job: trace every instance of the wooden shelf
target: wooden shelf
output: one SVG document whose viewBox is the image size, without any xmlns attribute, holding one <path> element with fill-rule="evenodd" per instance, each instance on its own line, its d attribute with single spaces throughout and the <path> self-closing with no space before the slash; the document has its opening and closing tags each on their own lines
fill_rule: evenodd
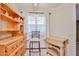
<svg viewBox="0 0 79 59">
<path fill-rule="evenodd" d="M 5 9 L 12 15 L 16 16 L 16 15 L 22 18 L 23 20 L 23 16 L 19 13 L 21 12 L 19 12 L 14 8 L 13 7 L 11 4 L 5 3 L 1 3 L 1 7 Z"/>
<path fill-rule="evenodd" d="M 0 29 L 0 32 L 3 31 L 1 32 L 5 31 L 3 32 L 10 31 L 21 31 L 19 29 L 7 28 L 2 28 L 4 29 Z"/>
<path fill-rule="evenodd" d="M 15 20 L 6 15 L 0 13 L 0 19 L 5 20 L 10 22 L 19 23 L 19 21 L 17 20 Z"/>
<path fill-rule="evenodd" d="M 3 32 L 10 31 L 8 32 L 13 31 L 20 31 L 19 28 L 11 27 L 6 26 L 5 28 L 1 28 L 0 31 L 0 32 L 3 31 L 1 32 L 5 31 Z"/>
<path fill-rule="evenodd" d="M 0 28 L 0 32 L 1 32 L 5 31 L 4 32 L 8 31 L 9 32 L 13 31 L 17 31 L 19 30 L 7 29 L 3 29 L 1 30 Z"/>
<path fill-rule="evenodd" d="M 57 55 L 56 51 L 48 49 L 48 53 L 53 56 L 58 56 L 58 53 Z"/>
</svg>

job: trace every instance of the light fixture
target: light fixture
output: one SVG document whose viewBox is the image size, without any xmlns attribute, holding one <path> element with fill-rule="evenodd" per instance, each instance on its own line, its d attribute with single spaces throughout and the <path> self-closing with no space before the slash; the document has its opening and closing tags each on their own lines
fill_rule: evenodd
<svg viewBox="0 0 79 59">
<path fill-rule="evenodd" d="M 34 7 L 37 7 L 38 3 L 34 3 Z"/>
</svg>

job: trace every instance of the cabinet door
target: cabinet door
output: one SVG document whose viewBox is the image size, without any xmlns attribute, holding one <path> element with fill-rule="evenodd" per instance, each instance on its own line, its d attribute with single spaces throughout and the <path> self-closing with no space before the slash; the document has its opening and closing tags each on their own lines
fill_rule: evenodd
<svg viewBox="0 0 79 59">
<path fill-rule="evenodd" d="M 5 50 L 5 46 L 0 46 L 0 56 L 5 56 L 5 52 L 7 52 Z"/>
<path fill-rule="evenodd" d="M 24 54 L 25 50 L 25 46 L 22 46 L 16 53 L 15 55 L 18 56 L 22 56 Z"/>
<path fill-rule="evenodd" d="M 20 38 L 19 40 L 7 46 L 7 55 L 9 55 L 20 46 L 23 42 L 22 38 L 21 40 Z"/>
<path fill-rule="evenodd" d="M 17 47 L 16 48 L 17 43 L 15 42 L 13 43 L 12 44 L 7 46 L 6 48 L 7 52 L 6 55 L 8 55 L 12 53 Z"/>
</svg>

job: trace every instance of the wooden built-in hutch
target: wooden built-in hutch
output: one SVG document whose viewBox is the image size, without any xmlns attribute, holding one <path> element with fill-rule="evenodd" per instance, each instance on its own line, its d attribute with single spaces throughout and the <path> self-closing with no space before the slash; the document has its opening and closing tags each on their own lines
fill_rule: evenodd
<svg viewBox="0 0 79 59">
<path fill-rule="evenodd" d="M 19 56 L 24 55 L 24 54 L 26 50 L 25 46 L 26 48 L 26 46 L 25 43 L 26 45 L 26 40 L 24 38 L 24 19 L 20 12 L 17 11 L 11 4 L 7 3 L 0 3 L 0 56 Z"/>
</svg>

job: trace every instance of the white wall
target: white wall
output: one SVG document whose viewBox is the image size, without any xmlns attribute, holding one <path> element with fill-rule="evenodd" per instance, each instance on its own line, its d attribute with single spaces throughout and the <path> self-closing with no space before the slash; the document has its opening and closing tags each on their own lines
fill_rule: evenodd
<svg viewBox="0 0 79 59">
<path fill-rule="evenodd" d="M 69 38 L 69 43 L 68 52 L 67 50 L 68 54 L 68 55 L 73 56 L 71 55 L 76 55 L 76 14 L 75 16 L 76 13 L 75 8 L 75 4 L 62 4 L 60 7 L 55 10 L 52 11 L 51 22 L 51 31 L 49 32 L 52 32 L 51 35 L 64 36 Z"/>
<path fill-rule="evenodd" d="M 27 34 L 28 28 L 28 22 L 27 13 L 28 12 L 24 13 L 24 34 Z"/>
</svg>

